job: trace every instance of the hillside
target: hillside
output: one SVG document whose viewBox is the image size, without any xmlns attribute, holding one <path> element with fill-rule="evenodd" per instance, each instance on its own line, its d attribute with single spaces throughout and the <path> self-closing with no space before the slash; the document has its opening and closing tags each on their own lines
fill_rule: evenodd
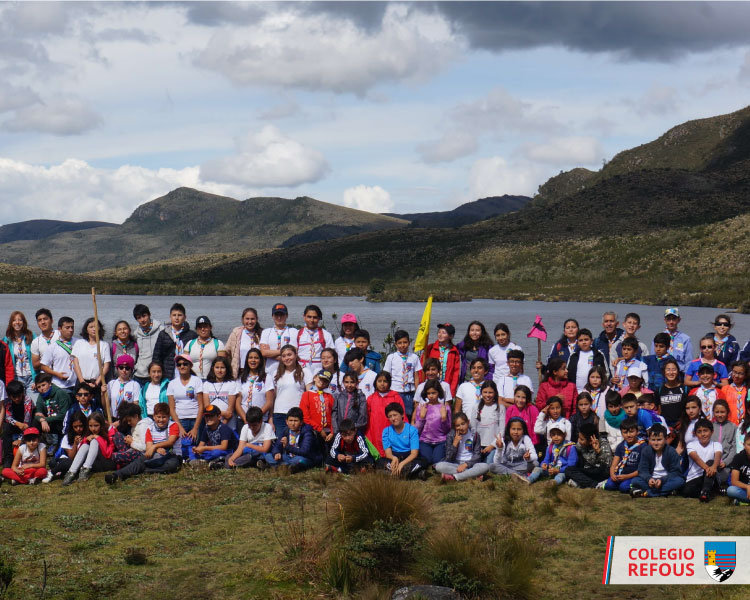
<svg viewBox="0 0 750 600">
<path fill-rule="evenodd" d="M 405 214 L 385 213 L 390 216 L 410 221 L 410 227 L 459 227 L 518 210 L 524 207 L 532 198 L 525 196 L 516 196 L 505 195 L 485 198 L 463 204 L 450 211 Z"/>
<path fill-rule="evenodd" d="M 38 240 L 62 233 L 72 231 L 79 231 L 99 227 L 116 227 L 116 224 L 97 221 L 73 222 L 38 219 L 8 224 L 0 226 L 0 244 L 16 241 L 25 240 Z"/>
</svg>

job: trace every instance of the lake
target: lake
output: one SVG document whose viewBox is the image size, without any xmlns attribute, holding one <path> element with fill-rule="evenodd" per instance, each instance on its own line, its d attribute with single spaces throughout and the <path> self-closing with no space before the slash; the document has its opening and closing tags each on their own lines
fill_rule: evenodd
<svg viewBox="0 0 750 600">
<path fill-rule="evenodd" d="M 354 312 L 362 325 L 369 331 L 376 350 L 382 350 L 382 341 L 388 332 L 392 321 L 408 331 L 413 339 L 417 332 L 424 307 L 423 303 L 368 303 L 361 297 L 194 297 L 101 295 L 97 297 L 99 316 L 107 331 L 106 337 L 110 338 L 115 321 L 124 319 L 135 325 L 131 310 L 136 303 L 146 304 L 151 310 L 153 317 L 163 322 L 168 322 L 169 307 L 178 300 L 185 305 L 191 324 L 199 315 L 207 315 L 212 320 L 214 335 L 225 341 L 232 328 L 240 324 L 242 310 L 248 306 L 258 310 L 260 323 L 265 327 L 272 325 L 271 306 L 279 300 L 289 307 L 289 323 L 303 324 L 302 311 L 307 304 L 316 304 L 321 307 L 327 327 L 337 338 L 338 322 L 331 316 Z M 469 321 L 478 320 L 484 323 L 491 335 L 496 322 L 505 322 L 511 329 L 513 341 L 521 345 L 530 360 L 536 357 L 536 340 L 525 338 L 537 313 L 541 315 L 549 334 L 548 341 L 542 345 L 545 358 L 552 344 L 561 335 L 563 322 L 567 318 L 575 318 L 597 336 L 601 330 L 601 317 L 604 310 L 614 309 L 621 322 L 627 312 L 637 312 L 641 317 L 642 327 L 638 336 L 649 345 L 654 335 L 663 329 L 664 306 L 621 305 L 597 303 L 488 300 L 480 299 L 469 302 L 433 304 L 430 338 L 434 342 L 436 325 L 448 321 L 456 327 L 456 343 L 464 337 Z M 11 310 L 22 310 L 36 333 L 34 314 L 39 307 L 50 308 L 55 320 L 64 315 L 75 318 L 77 333 L 85 319 L 94 314 L 90 295 L 48 295 L 0 294 L 0 323 L 4 332 Z M 710 323 L 724 310 L 701 307 L 680 307 L 682 320 L 680 329 L 691 336 L 696 354 L 699 337 L 712 330 Z M 743 346 L 750 335 L 750 315 L 736 314 L 730 315 L 735 324 L 732 332 Z"/>
</svg>

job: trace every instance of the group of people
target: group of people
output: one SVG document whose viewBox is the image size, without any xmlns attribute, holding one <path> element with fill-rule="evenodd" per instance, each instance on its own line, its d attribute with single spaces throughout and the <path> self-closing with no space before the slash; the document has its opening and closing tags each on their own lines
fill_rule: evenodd
<svg viewBox="0 0 750 600">
<path fill-rule="evenodd" d="M 547 477 L 556 483 L 624 492 L 636 497 L 680 494 L 706 501 L 720 493 L 739 503 L 750 503 L 750 415 L 747 388 L 750 341 L 742 351 L 732 334 L 729 315 L 717 315 L 711 332 L 699 339 L 700 355 L 694 359 L 690 337 L 679 331 L 679 308 L 665 310 L 665 328 L 647 344 L 639 338 L 640 316 L 629 312 L 620 328 L 616 312 L 605 312 L 599 336 L 568 318 L 546 362 L 534 365 L 543 378 L 536 389 L 525 369 L 525 357 L 504 322 L 495 325 L 492 339 L 482 322 L 472 321 L 460 342 L 451 323 L 438 324 L 436 340 L 416 355 L 408 331 L 395 331 L 392 352 L 385 357 L 373 350 L 370 337 L 352 313 L 342 315 L 337 337 L 321 326 L 322 311 L 313 304 L 303 310 L 304 327 L 288 326 L 288 308 L 280 302 L 271 307 L 272 326 L 263 329 L 256 310 L 248 307 L 225 343 L 213 336 L 210 318 L 200 315 L 190 328 L 184 305 L 175 302 L 164 325 L 153 319 L 147 305 L 135 305 L 133 327 L 125 320 L 117 321 L 111 341 L 105 341 L 105 328 L 93 318 L 85 320 L 76 338 L 74 319 L 62 316 L 55 327 L 51 311 L 42 307 L 35 315 L 39 333 L 32 332 L 22 311 L 12 311 L 0 349 L 3 478 L 15 484 L 48 483 L 59 477 L 66 486 L 103 471 L 109 484 L 143 473 L 174 473 L 184 465 L 214 469 L 250 467 L 266 469 L 285 465 L 291 473 L 319 466 L 333 473 L 356 473 L 377 467 L 395 476 L 427 478 L 433 470 L 448 482 L 505 474 L 530 484 Z"/>
</svg>

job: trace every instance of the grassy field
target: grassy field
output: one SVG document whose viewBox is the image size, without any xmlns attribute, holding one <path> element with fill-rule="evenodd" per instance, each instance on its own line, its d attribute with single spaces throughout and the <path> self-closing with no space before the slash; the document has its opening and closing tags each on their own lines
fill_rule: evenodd
<svg viewBox="0 0 750 600">
<path fill-rule="evenodd" d="M 0 496 L 3 519 L 2 559 L 16 570 L 6 598 L 41 598 L 46 561 L 45 598 L 90 599 L 148 597 L 217 599 L 224 598 L 271 598 L 275 599 L 342 598 L 333 586 L 324 548 L 345 548 L 341 530 L 347 495 L 360 481 L 313 471 L 293 476 L 247 470 L 214 472 L 185 470 L 174 476 L 142 476 L 109 488 L 99 474 L 87 482 L 62 489 L 59 482 L 34 487 L 2 485 Z M 605 587 L 600 584 L 607 535 L 750 535 L 750 518 L 747 508 L 730 506 L 724 497 L 705 505 L 679 498 L 640 500 L 593 490 L 557 489 L 546 482 L 529 487 L 499 476 L 487 481 L 445 485 L 436 478 L 427 482 L 405 483 L 405 494 L 425 495 L 425 506 L 415 517 L 425 528 L 424 538 L 433 540 L 442 531 L 465 547 L 464 539 L 494 539 L 500 549 L 511 536 L 531 558 L 512 575 L 531 583 L 515 596 L 530 598 L 679 598 L 683 599 L 746 598 L 746 591 L 738 587 Z M 359 581 L 350 597 L 370 599 L 389 598 L 391 590 L 402 583 L 430 581 L 421 562 L 436 551 L 420 548 L 414 563 L 407 561 L 391 572 L 379 571 L 370 583 Z M 371 507 L 364 503 L 359 514 L 352 510 L 345 516 L 366 518 Z"/>
</svg>

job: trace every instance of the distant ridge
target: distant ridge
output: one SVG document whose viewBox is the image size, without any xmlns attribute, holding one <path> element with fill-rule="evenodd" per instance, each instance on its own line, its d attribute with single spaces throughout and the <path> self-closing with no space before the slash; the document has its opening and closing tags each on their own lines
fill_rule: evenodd
<svg viewBox="0 0 750 600">
<path fill-rule="evenodd" d="M 54 220 L 36 219 L 4 225 L 0 226 L 0 244 L 23 240 L 41 240 L 65 232 L 80 231 L 93 228 L 104 227 L 115 227 L 119 226 L 113 223 L 95 221 L 73 222 Z"/>
<path fill-rule="evenodd" d="M 524 207 L 532 198 L 525 196 L 518 196 L 504 195 L 483 198 L 463 204 L 450 211 L 402 214 L 384 213 L 390 216 L 410 221 L 410 227 L 459 227 L 518 210 Z"/>
</svg>

